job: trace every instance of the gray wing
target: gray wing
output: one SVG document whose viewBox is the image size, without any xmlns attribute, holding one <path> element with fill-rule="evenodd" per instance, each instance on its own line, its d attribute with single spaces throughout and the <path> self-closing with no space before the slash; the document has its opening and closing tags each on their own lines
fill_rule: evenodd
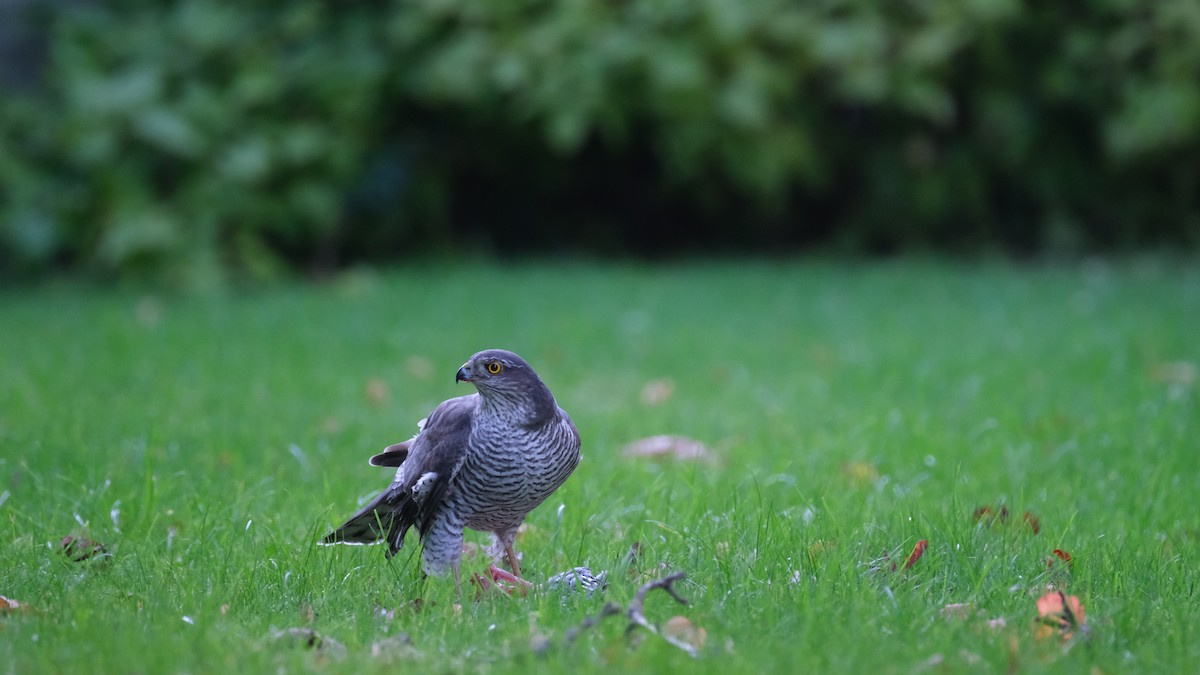
<svg viewBox="0 0 1200 675">
<path fill-rule="evenodd" d="M 443 505 L 451 477 L 465 456 L 478 394 L 446 400 L 430 415 L 419 434 L 408 441 L 390 446 L 382 453 L 372 458 L 372 465 L 399 466 L 395 482 L 342 525 L 323 539 L 322 543 L 373 543 L 385 538 L 389 546 L 389 557 L 401 548 L 404 537 L 410 527 L 416 526 L 420 535 L 425 536 Z"/>
</svg>

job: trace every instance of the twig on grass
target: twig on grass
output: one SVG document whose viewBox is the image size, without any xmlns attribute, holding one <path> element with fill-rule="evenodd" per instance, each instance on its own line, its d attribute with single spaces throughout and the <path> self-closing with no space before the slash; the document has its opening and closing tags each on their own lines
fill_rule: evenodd
<svg viewBox="0 0 1200 675">
<path fill-rule="evenodd" d="M 627 638 L 632 637 L 633 632 L 640 626 L 652 633 L 662 636 L 665 640 L 695 657 L 699 654 L 696 647 L 668 633 L 661 631 L 646 618 L 644 611 L 644 605 L 647 595 L 655 589 L 661 589 L 681 604 L 687 605 L 688 601 L 675 590 L 674 583 L 686 577 L 685 572 L 676 572 L 662 578 L 648 582 L 641 587 L 626 609 L 615 603 L 609 601 L 596 615 L 588 615 L 577 625 L 570 628 L 564 633 L 563 644 L 570 645 L 585 631 L 592 628 L 608 617 L 624 613 L 629 622 L 625 631 Z M 535 642 L 535 651 L 543 655 L 550 648 L 549 640 L 541 639 Z"/>
<path fill-rule="evenodd" d="M 632 600 L 626 613 L 630 622 L 626 629 L 627 636 L 639 625 L 649 630 L 653 633 L 658 633 L 657 629 L 647 620 L 644 614 L 644 602 L 649 592 L 655 589 L 662 589 L 681 604 L 687 605 L 688 601 L 680 596 L 674 588 L 674 583 L 685 578 L 686 574 L 680 570 L 660 579 L 649 582 L 643 585 Z"/>
<path fill-rule="evenodd" d="M 570 628 L 564 634 L 564 642 L 569 645 L 581 634 L 586 630 L 591 628 L 607 617 L 621 613 L 623 611 L 620 606 L 612 602 L 607 602 L 597 615 L 587 615 L 578 625 Z"/>
</svg>

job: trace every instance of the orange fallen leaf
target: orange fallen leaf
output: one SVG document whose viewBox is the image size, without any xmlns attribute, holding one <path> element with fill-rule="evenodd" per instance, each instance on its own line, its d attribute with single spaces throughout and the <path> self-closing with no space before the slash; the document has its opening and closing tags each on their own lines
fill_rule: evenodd
<svg viewBox="0 0 1200 675">
<path fill-rule="evenodd" d="M 1084 608 L 1077 596 L 1067 596 L 1063 591 L 1052 591 L 1040 597 L 1036 602 L 1038 613 L 1039 627 L 1035 634 L 1038 639 L 1044 639 L 1057 632 L 1061 634 L 1063 641 L 1069 640 L 1077 630 L 1086 630 Z"/>
<path fill-rule="evenodd" d="M 879 559 L 872 560 L 869 564 L 868 572 L 873 574 L 889 570 L 894 573 L 899 569 L 903 571 L 908 569 L 922 557 L 928 546 L 928 540 L 919 540 L 905 562 L 903 568 L 898 568 L 897 562 L 892 559 L 890 552 L 885 550 Z"/>
<path fill-rule="evenodd" d="M 977 507 L 972 514 L 972 521 L 991 527 L 998 523 L 1004 525 L 1008 523 L 1010 518 L 1010 511 L 1006 505 L 1002 504 L 995 509 L 986 505 Z M 1022 522 L 1028 526 L 1034 534 L 1040 534 L 1040 520 L 1032 511 L 1025 511 L 1022 516 Z"/>
<path fill-rule="evenodd" d="M 919 540 L 906 560 L 903 569 L 907 570 L 913 566 L 924 554 L 928 545 L 928 540 Z"/>
<path fill-rule="evenodd" d="M 1073 565 L 1073 560 L 1071 555 L 1067 552 L 1061 549 L 1054 549 L 1052 552 L 1054 557 L 1048 558 L 1047 561 L 1047 567 L 1048 569 L 1052 567 L 1056 561 L 1056 558 L 1064 563 L 1069 567 Z"/>
</svg>

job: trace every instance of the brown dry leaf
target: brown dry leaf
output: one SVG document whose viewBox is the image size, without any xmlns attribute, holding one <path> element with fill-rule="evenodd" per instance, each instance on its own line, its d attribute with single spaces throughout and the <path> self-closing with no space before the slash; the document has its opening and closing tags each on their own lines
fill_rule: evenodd
<svg viewBox="0 0 1200 675">
<path fill-rule="evenodd" d="M 434 374 L 435 370 L 431 361 L 424 357 L 417 355 L 412 355 L 405 362 L 405 371 L 413 378 L 419 380 L 429 380 Z"/>
<path fill-rule="evenodd" d="M 1040 534 L 1040 520 L 1036 515 L 1029 511 L 1025 511 L 1023 515 L 1023 522 L 1029 526 L 1033 534 Z"/>
<path fill-rule="evenodd" d="M 1004 524 L 1008 522 L 1010 515 L 1009 508 L 1005 505 L 1001 504 L 994 510 L 989 506 L 981 506 L 975 509 L 972 516 L 973 521 L 989 526 L 991 526 L 998 522 Z"/>
<path fill-rule="evenodd" d="M 877 483 L 880 478 L 880 474 L 877 467 L 871 463 L 863 461 L 855 461 L 846 463 L 841 466 L 841 474 L 856 486 L 860 487 L 873 485 Z"/>
<path fill-rule="evenodd" d="M 1199 373 L 1196 365 L 1187 361 L 1178 361 L 1158 364 L 1151 371 L 1151 379 L 1160 382 L 1185 388 L 1190 388 L 1196 383 Z"/>
<path fill-rule="evenodd" d="M 65 535 L 60 542 L 60 551 L 74 562 L 80 562 L 106 553 L 105 545 L 82 536 Z"/>
<path fill-rule="evenodd" d="M 650 406 L 660 405 L 670 399 L 673 395 L 675 388 L 675 384 L 671 379 L 665 378 L 661 378 L 648 381 L 643 387 L 640 394 L 640 398 L 643 405 Z"/>
<path fill-rule="evenodd" d="M 365 387 L 365 395 L 369 403 L 375 406 L 380 406 L 385 403 L 389 395 L 389 391 L 385 382 L 379 378 L 370 378 Z"/>
<path fill-rule="evenodd" d="M 673 435 L 657 435 L 634 441 L 624 446 L 622 453 L 625 457 L 636 458 L 669 459 L 708 462 L 715 462 L 715 457 L 703 443 L 683 436 Z"/>
<path fill-rule="evenodd" d="M 697 626 L 685 617 L 677 615 L 669 619 L 662 627 L 661 631 L 664 638 L 694 655 L 706 645 L 707 633 L 703 627 Z"/>
</svg>

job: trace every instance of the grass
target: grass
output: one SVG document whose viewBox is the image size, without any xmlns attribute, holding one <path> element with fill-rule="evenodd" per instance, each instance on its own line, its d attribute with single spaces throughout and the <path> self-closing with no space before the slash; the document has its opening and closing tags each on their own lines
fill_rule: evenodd
<svg viewBox="0 0 1200 675">
<path fill-rule="evenodd" d="M 1196 368 L 1200 361 L 1200 273 L 1194 264 L 1153 259 L 1057 265 L 959 264 L 921 260 L 874 264 L 813 261 L 680 264 L 662 267 L 543 264 L 435 266 L 217 297 L 173 297 L 134 291 L 55 287 L 0 294 L 0 591 L 29 609 L 0 614 L 0 672 L 528 672 L 645 672 L 679 668 L 712 673 L 985 671 L 1185 672 L 1200 662 L 1200 446 Z M 630 650 L 620 617 L 602 623 L 568 647 L 560 637 L 604 602 L 541 590 L 525 598 L 456 602 L 448 579 L 421 581 L 413 545 L 388 563 L 379 547 L 314 547 L 314 541 L 389 479 L 387 471 L 366 466 L 366 456 L 407 435 L 440 400 L 467 392 L 452 376 L 469 354 L 492 345 L 513 348 L 535 364 L 584 437 L 584 461 L 566 486 L 534 514 L 522 543 L 527 577 L 537 580 L 581 563 L 610 573 L 609 599 L 625 604 L 643 580 L 682 569 L 687 608 L 652 594 L 645 609 L 655 622 L 680 613 L 708 633 L 698 660 L 652 636 Z M 1091 638 L 1068 645 L 1034 639 L 1035 600 L 1050 583 L 1080 597 Z M 622 457 L 624 443 L 656 433 L 681 433 L 710 445 L 720 462 L 650 462 Z M 271 631 L 305 625 L 345 645 L 344 657 L 274 642 Z M 107 545 L 108 556 L 75 564 L 56 550 L 66 534 L 84 534 Z M 868 567 L 886 551 L 900 562 L 920 539 L 929 551 L 908 571 L 871 573 Z M 989 527 L 971 518 L 977 506 L 1002 504 L 1014 514 L 1010 522 Z M 644 385 L 670 379 L 674 394 L 655 406 L 640 400 Z M 372 646 L 402 633 L 412 647 L 373 655 Z M 970 619 L 945 618 L 942 607 L 972 603 Z M 1046 568 L 1053 548 L 1070 552 L 1075 563 Z M 622 561 L 634 541 L 644 547 L 640 561 L 628 571 Z M 553 641 L 542 657 L 529 648 L 534 633 Z M 1039 535 L 1019 522 L 1024 510 L 1040 518 Z"/>
</svg>

